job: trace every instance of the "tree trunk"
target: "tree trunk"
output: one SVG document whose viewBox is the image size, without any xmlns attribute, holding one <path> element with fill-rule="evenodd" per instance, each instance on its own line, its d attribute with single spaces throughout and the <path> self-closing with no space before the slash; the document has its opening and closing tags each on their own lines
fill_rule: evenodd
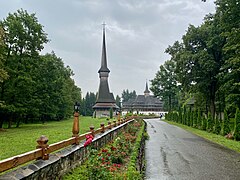
<svg viewBox="0 0 240 180">
<path fill-rule="evenodd" d="M 210 93 L 210 111 L 213 119 L 215 119 L 216 106 L 215 105 L 216 91 L 216 80 L 213 80 L 211 84 Z"/>
<path fill-rule="evenodd" d="M 8 123 L 8 128 L 11 128 L 12 122 L 12 117 L 13 119 L 12 114 L 9 118 Z"/>
</svg>

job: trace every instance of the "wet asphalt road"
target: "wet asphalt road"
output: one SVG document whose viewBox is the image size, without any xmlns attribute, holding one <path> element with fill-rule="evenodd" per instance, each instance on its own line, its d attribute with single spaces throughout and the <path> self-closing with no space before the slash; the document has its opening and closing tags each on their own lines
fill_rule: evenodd
<svg viewBox="0 0 240 180">
<path fill-rule="evenodd" d="M 146 150 L 145 148 L 146 156 L 146 179 L 159 180 L 204 180 L 240 180 L 240 153 L 237 153 L 224 147 L 210 142 L 204 139 L 190 133 L 178 127 L 169 124 L 158 119 L 147 119 L 147 131 L 150 137 L 150 139 L 146 141 Z"/>
</svg>

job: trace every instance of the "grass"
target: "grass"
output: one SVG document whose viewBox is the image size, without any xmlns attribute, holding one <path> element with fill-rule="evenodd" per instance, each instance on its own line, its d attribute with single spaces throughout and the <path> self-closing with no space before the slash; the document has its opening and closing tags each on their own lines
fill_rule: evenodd
<svg viewBox="0 0 240 180">
<path fill-rule="evenodd" d="M 23 124 L 18 128 L 5 129 L 5 131 L 0 131 L 0 160 L 4 159 L 36 149 L 37 144 L 36 140 L 42 135 L 47 136 L 49 140 L 47 144 L 51 144 L 63 140 L 70 138 L 72 136 L 72 132 L 73 118 L 61 121 L 47 122 L 43 124 L 39 123 L 40 124 Z M 79 125 L 80 127 L 80 134 L 84 133 L 89 131 L 89 126 L 94 125 L 96 129 L 100 127 L 100 123 L 103 122 L 107 125 L 106 119 L 95 119 L 91 117 L 80 117 Z"/>
<path fill-rule="evenodd" d="M 173 125 L 177 126 L 186 130 L 199 136 L 209 140 L 218 144 L 222 145 L 238 152 L 240 152 L 240 142 L 238 141 L 230 140 L 226 138 L 223 136 L 211 133 L 201 130 L 190 127 L 185 125 L 170 121 L 164 120 L 166 122 Z"/>
</svg>

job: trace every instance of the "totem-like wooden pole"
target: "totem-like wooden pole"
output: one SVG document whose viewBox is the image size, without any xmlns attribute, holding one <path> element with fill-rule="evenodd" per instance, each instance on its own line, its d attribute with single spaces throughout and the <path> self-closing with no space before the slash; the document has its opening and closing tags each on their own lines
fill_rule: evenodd
<svg viewBox="0 0 240 180">
<path fill-rule="evenodd" d="M 104 133 L 105 131 L 104 123 L 101 123 L 100 125 L 101 129 L 101 133 Z"/>
<path fill-rule="evenodd" d="M 46 136 L 42 135 L 37 141 L 38 145 L 37 144 L 36 148 L 41 148 L 42 150 L 42 155 L 41 159 L 46 160 L 50 159 L 49 158 L 49 152 L 48 154 L 49 145 L 47 144 L 48 142 L 48 138 Z"/>
<path fill-rule="evenodd" d="M 122 124 L 121 123 L 120 112 L 118 112 L 118 125 Z"/>
<path fill-rule="evenodd" d="M 74 118 L 72 132 L 73 133 L 72 137 L 75 137 L 75 144 L 79 144 L 79 137 L 78 139 L 79 135 L 79 103 L 76 102 L 74 106 L 74 112 L 75 110 L 74 114 Z"/>
</svg>

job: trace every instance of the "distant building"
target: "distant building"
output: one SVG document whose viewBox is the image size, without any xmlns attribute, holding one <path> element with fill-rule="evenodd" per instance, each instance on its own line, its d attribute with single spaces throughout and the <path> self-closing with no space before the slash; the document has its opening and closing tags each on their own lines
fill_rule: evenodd
<svg viewBox="0 0 240 180">
<path fill-rule="evenodd" d="M 146 82 L 146 87 L 144 93 L 144 95 L 139 95 L 134 99 L 130 99 L 129 101 L 125 102 L 123 102 L 122 107 L 122 114 L 124 115 L 129 112 L 136 114 L 150 115 L 149 114 L 161 115 L 166 113 L 163 110 L 163 102 L 157 98 L 151 95 L 150 96 L 150 92 L 148 88 L 148 84 Z"/>
<path fill-rule="evenodd" d="M 120 108 L 116 105 L 116 103 L 113 93 L 110 93 L 108 82 L 108 78 L 110 71 L 107 66 L 106 44 L 105 41 L 105 29 L 103 26 L 103 38 L 102 51 L 101 66 L 98 72 L 99 74 L 100 82 L 99 87 L 98 94 L 97 98 L 96 103 L 93 107 L 96 117 L 109 117 L 110 115 L 110 111 L 112 108 L 113 112 L 113 115 L 116 115 L 116 110 Z"/>
</svg>

